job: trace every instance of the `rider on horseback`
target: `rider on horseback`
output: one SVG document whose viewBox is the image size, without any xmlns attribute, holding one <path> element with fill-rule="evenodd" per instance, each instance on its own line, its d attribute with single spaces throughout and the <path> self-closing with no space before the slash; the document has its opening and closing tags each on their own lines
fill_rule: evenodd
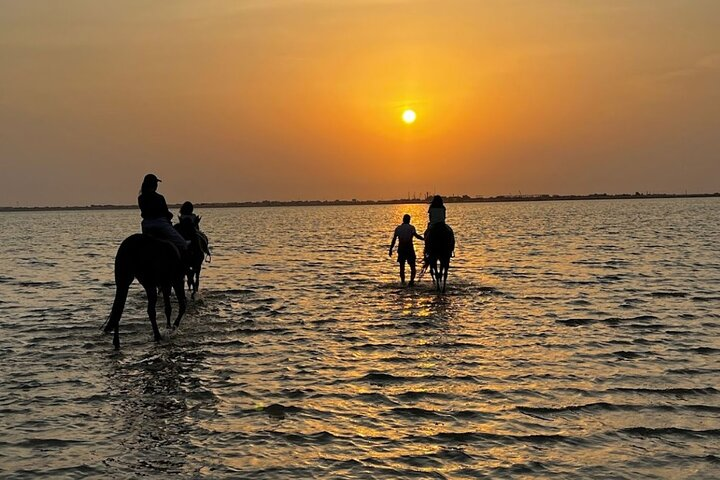
<svg viewBox="0 0 720 480">
<path fill-rule="evenodd" d="M 159 239 L 168 241 L 177 247 L 181 255 L 188 249 L 188 243 L 173 227 L 171 221 L 173 214 L 169 211 L 165 199 L 161 194 L 157 193 L 157 188 L 160 181 L 154 174 L 148 174 L 144 178 L 138 200 L 138 204 L 141 211 L 141 215 L 143 219 L 141 223 L 142 233 Z"/>
<path fill-rule="evenodd" d="M 180 209 L 179 223 L 176 227 L 184 238 L 188 239 L 201 250 L 206 254 L 210 256 L 209 244 L 208 237 L 200 230 L 199 225 L 201 217 L 193 213 L 194 207 L 190 201 L 185 201 Z"/>
<path fill-rule="evenodd" d="M 441 197 L 437 194 L 433 199 L 428 210 L 429 220 L 428 227 L 424 235 L 425 239 L 424 264 L 421 274 L 429 268 L 432 277 L 436 284 L 438 291 L 444 292 L 451 257 L 454 256 L 455 240 L 454 232 L 445 222 L 446 211 Z"/>
<path fill-rule="evenodd" d="M 181 224 L 189 223 L 195 227 L 199 224 L 201 217 L 193 213 L 194 211 L 194 205 L 189 201 L 185 201 L 181 207 L 179 213 L 180 213 L 179 220 Z"/>
<path fill-rule="evenodd" d="M 449 228 L 445 222 L 446 218 L 446 210 L 441 195 L 435 195 L 432 200 L 428 210 L 429 222 L 426 230 L 424 234 L 427 243 L 429 237 L 436 228 Z"/>
<path fill-rule="evenodd" d="M 446 218 L 446 210 L 441 196 L 435 195 L 432 200 L 428 210 L 429 220 L 429 226 L 433 225 L 437 223 L 444 223 Z"/>
</svg>

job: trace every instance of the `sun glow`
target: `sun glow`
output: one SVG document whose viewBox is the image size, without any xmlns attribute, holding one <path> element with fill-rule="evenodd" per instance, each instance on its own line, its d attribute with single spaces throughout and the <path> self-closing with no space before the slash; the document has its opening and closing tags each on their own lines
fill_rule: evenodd
<svg viewBox="0 0 720 480">
<path fill-rule="evenodd" d="M 407 124 L 411 124 L 415 122 L 416 118 L 416 114 L 413 110 L 409 109 L 408 109 L 403 112 L 402 116 L 402 120 Z"/>
</svg>

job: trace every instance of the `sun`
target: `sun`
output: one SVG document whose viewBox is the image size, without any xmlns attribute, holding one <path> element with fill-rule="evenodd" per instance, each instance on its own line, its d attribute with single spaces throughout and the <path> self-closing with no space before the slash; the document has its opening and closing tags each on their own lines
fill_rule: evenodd
<svg viewBox="0 0 720 480">
<path fill-rule="evenodd" d="M 402 119 L 406 124 L 410 124 L 414 123 L 416 119 L 416 112 L 410 109 L 408 109 L 404 111 L 402 115 Z"/>
</svg>

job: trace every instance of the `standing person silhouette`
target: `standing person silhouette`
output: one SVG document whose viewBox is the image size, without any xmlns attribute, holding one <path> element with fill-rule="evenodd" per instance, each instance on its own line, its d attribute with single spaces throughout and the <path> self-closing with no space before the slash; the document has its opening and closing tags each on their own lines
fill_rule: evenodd
<svg viewBox="0 0 720 480">
<path fill-rule="evenodd" d="M 415 227 L 410 224 L 411 217 L 408 213 L 403 216 L 403 223 L 395 229 L 389 251 L 389 256 L 392 256 L 394 246 L 398 239 L 398 248 L 397 250 L 398 256 L 397 260 L 400 266 L 400 275 L 401 283 L 405 285 L 405 263 L 410 264 L 411 274 L 409 285 L 413 286 L 416 274 L 416 256 L 413 243 L 413 237 L 423 241 L 423 237 L 418 234 Z"/>
<path fill-rule="evenodd" d="M 176 246 L 182 257 L 187 249 L 188 243 L 177 231 L 172 225 L 171 221 L 173 214 L 169 211 L 165 199 L 161 194 L 157 193 L 158 183 L 162 181 L 154 174 L 147 174 L 144 178 L 138 200 L 138 204 L 141 211 L 142 221 L 141 223 L 142 233 L 170 242 Z"/>
</svg>

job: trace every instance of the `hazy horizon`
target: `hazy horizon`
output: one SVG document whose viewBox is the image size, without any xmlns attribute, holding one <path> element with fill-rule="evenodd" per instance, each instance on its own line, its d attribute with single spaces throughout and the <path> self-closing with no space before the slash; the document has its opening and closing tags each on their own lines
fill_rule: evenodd
<svg viewBox="0 0 720 480">
<path fill-rule="evenodd" d="M 0 0 L 0 165 L 0 206 L 49 206 L 134 203 L 143 175 L 152 172 L 164 180 L 159 189 L 170 202 L 221 202 L 400 198 L 410 191 L 468 195 L 632 193 L 713 193 L 720 190 L 720 29 L 720 3 L 706 0 L 548 1 L 488 1 L 320 0 L 127 2 Z M 418 120 L 409 126 L 400 120 L 404 109 L 414 109 Z"/>
<path fill-rule="evenodd" d="M 705 197 L 709 198 L 719 196 L 720 192 L 637 192 L 610 193 L 602 192 L 595 192 L 584 194 L 525 193 L 520 192 L 501 194 L 489 196 L 478 195 L 476 196 L 459 193 L 442 194 L 446 201 L 453 202 L 453 199 L 465 196 L 471 197 L 467 201 L 463 200 L 455 203 L 472 203 L 472 201 L 495 200 L 502 201 L 503 197 L 516 199 L 521 197 L 531 201 L 536 198 L 540 202 L 544 196 L 556 197 L 561 201 L 570 197 L 586 197 L 590 200 L 594 200 L 600 195 L 606 195 L 611 198 L 626 199 L 641 198 L 690 198 Z M 349 202 L 356 202 L 360 205 L 369 204 L 387 205 L 405 201 L 409 204 L 424 203 L 428 198 L 419 195 L 415 196 L 411 195 L 393 198 L 346 198 L 324 199 L 319 198 L 291 199 L 280 200 L 271 198 L 266 198 L 255 200 L 235 200 L 211 202 L 194 201 L 193 204 L 207 207 L 229 205 L 260 204 L 267 202 L 283 204 L 325 202 L 331 205 L 335 202 L 342 204 Z M 137 207 L 137 203 L 132 201 L 121 203 L 54 204 L 38 205 L 0 205 L 0 209 L 31 209 L 100 208 L 108 207 L 129 208 Z M 167 202 L 171 209 L 182 205 L 184 200 Z"/>
</svg>

